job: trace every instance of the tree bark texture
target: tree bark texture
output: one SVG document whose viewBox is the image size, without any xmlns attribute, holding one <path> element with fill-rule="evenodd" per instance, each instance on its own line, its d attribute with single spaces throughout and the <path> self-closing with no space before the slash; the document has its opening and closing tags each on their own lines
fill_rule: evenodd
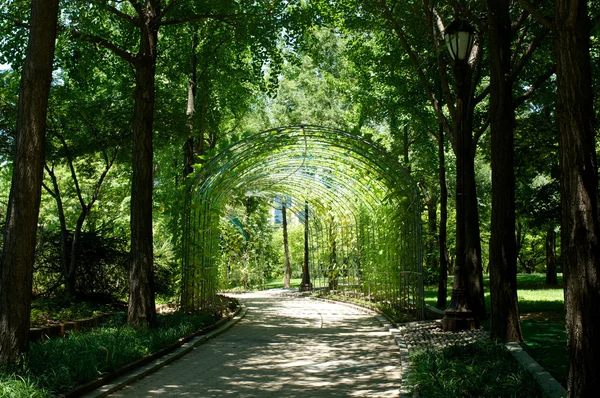
<svg viewBox="0 0 600 398">
<path fill-rule="evenodd" d="M 447 291 L 448 269 L 447 246 L 447 199 L 448 195 L 447 191 L 445 163 L 444 142 L 443 125 L 440 124 L 438 134 L 438 150 L 439 172 L 440 194 L 440 213 L 439 236 L 438 240 L 439 244 L 439 274 L 438 293 L 436 306 L 439 308 L 445 308 L 447 305 Z"/>
<path fill-rule="evenodd" d="M 488 15 L 490 66 L 491 141 L 492 179 L 492 205 L 490 251 L 491 332 L 491 338 L 502 341 L 522 341 L 517 294 L 516 275 L 515 203 L 514 152 L 514 108 L 512 98 L 512 83 L 510 79 L 510 66 L 511 24 L 509 13 L 509 0 L 486 0 Z"/>
<path fill-rule="evenodd" d="M 556 234 L 553 228 L 549 228 L 546 235 L 546 284 L 553 285 L 558 285 L 557 275 L 556 254 Z"/>
<path fill-rule="evenodd" d="M 483 273 L 481 257 L 481 249 L 478 207 L 476 189 L 474 160 L 475 156 L 470 131 L 467 136 L 469 144 L 465 148 L 466 153 L 465 160 L 465 180 L 464 182 L 465 192 L 465 255 L 464 264 L 468 282 L 467 295 L 471 308 L 476 316 L 480 319 L 486 319 L 486 310 L 484 296 Z"/>
<path fill-rule="evenodd" d="M 156 52 L 158 28 L 154 21 L 158 12 L 149 3 L 142 14 L 140 49 L 134 61 L 136 79 L 133 136 L 133 167 L 131 201 L 131 260 L 129 290 L 128 323 L 137 326 L 154 326 L 156 319 L 153 274 L 152 194 L 153 190 L 153 145 L 152 141 L 155 95 L 155 86 Z"/>
<path fill-rule="evenodd" d="M 553 33 L 557 67 L 557 94 L 556 115 L 559 139 L 561 206 L 561 258 L 565 283 L 565 297 L 567 344 L 569 363 L 568 387 L 569 397 L 591 397 L 596 395 L 600 389 L 600 315 L 600 254 L 598 243 L 600 226 L 598 219 L 598 178 L 595 149 L 593 96 L 590 51 L 590 33 L 591 25 L 586 1 L 566 0 L 556 0 Z"/>
<path fill-rule="evenodd" d="M 30 321 L 31 295 L 35 246 L 43 173 L 47 107 L 53 66 L 58 10 L 58 0 L 33 0 L 31 4 L 30 33 L 21 80 L 18 110 L 16 145 L 11 189 L 8 206 L 0 273 L 0 363 L 7 364 L 19 362 L 20 354 L 27 351 Z"/>
<path fill-rule="evenodd" d="M 284 288 L 290 288 L 291 272 L 291 267 L 290 258 L 288 237 L 287 222 L 287 208 L 286 204 L 287 198 L 283 198 L 282 206 L 281 211 L 282 209 L 282 220 L 283 236 L 283 240 L 285 259 Z"/>
<path fill-rule="evenodd" d="M 302 279 L 300 287 L 300 291 L 312 291 L 312 285 L 310 280 L 309 259 L 309 210 L 308 203 L 305 204 L 304 219 L 304 257 L 303 266 Z"/>
</svg>

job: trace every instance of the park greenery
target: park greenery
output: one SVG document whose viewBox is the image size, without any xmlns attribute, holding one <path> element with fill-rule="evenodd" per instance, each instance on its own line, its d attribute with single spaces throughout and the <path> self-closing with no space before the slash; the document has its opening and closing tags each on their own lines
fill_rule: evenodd
<svg viewBox="0 0 600 398">
<path fill-rule="evenodd" d="M 179 300 L 185 285 L 182 259 L 185 245 L 186 198 L 196 176 L 202 176 L 210 159 L 254 134 L 287 125 L 313 125 L 342 130 L 378 147 L 400 164 L 420 193 L 423 270 L 426 303 L 444 309 L 450 304 L 454 271 L 465 273 L 467 303 L 495 340 L 525 341 L 526 349 L 553 371 L 573 397 L 592 396 L 598 389 L 599 321 L 592 312 L 600 306 L 600 269 L 596 122 L 600 117 L 600 2 L 569 0 L 514 1 L 270 0 L 248 2 L 233 0 L 62 0 L 0 1 L 0 11 L 0 247 L 0 364 L 21 367 L 16 378 L 0 372 L 0 393 L 33 396 L 61 392 L 50 378 L 35 371 L 36 357 L 46 346 L 72 343 L 29 344 L 27 334 L 32 322 L 67 319 L 128 302 L 127 315 L 97 332 L 132 336 L 132 345 L 140 356 L 152 349 L 136 347 L 143 334 L 161 330 L 154 304 Z M 292 280 L 302 279 L 306 253 L 302 208 L 290 209 L 284 238 L 283 224 L 273 221 L 282 201 L 263 195 L 249 196 L 247 186 L 230 190 L 213 232 L 220 252 L 215 272 L 218 291 L 273 287 L 273 280 L 284 280 L 287 257 Z M 348 265 L 360 239 L 335 240 L 335 228 L 322 217 L 330 233 L 319 260 L 330 265 L 324 289 L 342 291 L 349 283 Z M 454 63 L 447 51 L 443 32 L 452 19 L 469 20 L 478 34 L 465 64 Z M 338 161 L 336 175 L 359 176 L 360 172 Z M 338 212 L 337 225 L 351 225 Z M 84 380 L 71 375 L 69 388 Z M 199 326 L 195 325 L 179 330 L 184 334 Z M 367 196 L 343 200 L 360 202 Z M 65 340 L 80 345 L 74 336 Z"/>
<path fill-rule="evenodd" d="M 466 346 L 452 346 L 441 349 L 435 349 L 421 351 L 411 356 L 414 365 L 408 378 L 408 382 L 411 387 L 419 396 L 430 397 L 540 397 L 544 396 L 540 387 L 530 373 L 521 367 L 506 349 L 500 344 L 494 342 L 486 341 L 473 343 Z"/>
<path fill-rule="evenodd" d="M 214 316 L 200 315 L 190 316 L 179 313 L 158 316 L 156 329 L 143 329 L 135 328 L 127 324 L 125 313 L 115 315 L 98 327 L 70 334 L 68 338 L 58 338 L 31 344 L 26 368 L 17 373 L 0 373 L 0 380 L 3 380 L 0 395 L 4 397 L 49 397 L 66 393 L 77 387 L 110 373 L 160 350 L 176 343 L 182 338 L 187 337 L 202 328 L 213 324 L 215 320 Z"/>
</svg>

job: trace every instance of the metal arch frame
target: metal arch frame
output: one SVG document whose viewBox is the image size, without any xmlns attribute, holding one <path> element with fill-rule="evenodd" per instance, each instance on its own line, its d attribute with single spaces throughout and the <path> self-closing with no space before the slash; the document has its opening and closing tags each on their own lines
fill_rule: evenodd
<svg viewBox="0 0 600 398">
<path fill-rule="evenodd" d="M 219 239 L 221 217 L 231 192 L 246 192 L 250 195 L 273 197 L 287 195 L 302 207 L 294 206 L 289 209 L 295 213 L 302 212 L 305 199 L 315 215 L 309 218 L 310 238 L 314 244 L 313 258 L 326 258 L 328 245 L 319 246 L 327 224 L 320 219 L 325 217 L 341 231 L 341 241 L 346 249 L 343 260 L 354 267 L 353 293 L 383 301 L 419 319 L 424 316 L 419 189 L 408 172 L 386 152 L 370 141 L 338 129 L 315 126 L 298 125 L 272 129 L 248 136 L 230 146 L 211 159 L 189 180 L 185 198 L 182 252 L 182 284 L 181 307 L 188 311 L 196 311 L 212 305 L 218 285 Z"/>
</svg>

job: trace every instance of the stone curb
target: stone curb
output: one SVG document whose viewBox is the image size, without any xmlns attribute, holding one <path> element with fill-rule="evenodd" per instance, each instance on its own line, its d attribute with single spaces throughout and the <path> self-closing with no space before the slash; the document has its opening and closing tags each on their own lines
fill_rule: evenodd
<svg viewBox="0 0 600 398">
<path fill-rule="evenodd" d="M 516 342 L 506 343 L 506 347 L 523 368 L 530 372 L 548 397 L 549 398 L 563 398 L 568 396 L 567 390 L 548 372 L 541 366 Z"/>
<path fill-rule="evenodd" d="M 125 387 L 126 386 L 135 382 L 167 365 L 186 354 L 198 346 L 228 330 L 241 320 L 246 314 L 248 310 L 242 303 L 241 308 L 233 318 L 216 329 L 207 333 L 196 337 L 185 343 L 170 353 L 155 360 L 141 367 L 131 371 L 119 377 L 112 382 L 81 396 L 87 398 L 99 398 L 104 397 Z"/>
</svg>

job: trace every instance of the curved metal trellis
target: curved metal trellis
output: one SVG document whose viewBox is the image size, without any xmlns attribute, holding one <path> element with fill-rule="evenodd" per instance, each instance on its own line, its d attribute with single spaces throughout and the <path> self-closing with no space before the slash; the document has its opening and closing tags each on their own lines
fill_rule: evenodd
<svg viewBox="0 0 600 398">
<path fill-rule="evenodd" d="M 188 311 L 195 311 L 211 305 L 219 286 L 218 269 L 220 251 L 219 230 L 225 207 L 233 193 L 243 192 L 248 196 L 259 196 L 267 198 L 292 197 L 291 212 L 301 214 L 307 201 L 311 212 L 309 240 L 311 249 L 310 273 L 313 278 L 313 287 L 318 289 L 343 291 L 369 299 L 381 301 L 419 319 L 423 317 L 423 294 L 420 205 L 418 189 L 407 171 L 384 151 L 365 139 L 340 130 L 315 126 L 293 126 L 268 130 L 248 137 L 232 145 L 205 164 L 191 182 L 185 202 L 182 261 L 182 285 L 181 306 Z"/>
</svg>

